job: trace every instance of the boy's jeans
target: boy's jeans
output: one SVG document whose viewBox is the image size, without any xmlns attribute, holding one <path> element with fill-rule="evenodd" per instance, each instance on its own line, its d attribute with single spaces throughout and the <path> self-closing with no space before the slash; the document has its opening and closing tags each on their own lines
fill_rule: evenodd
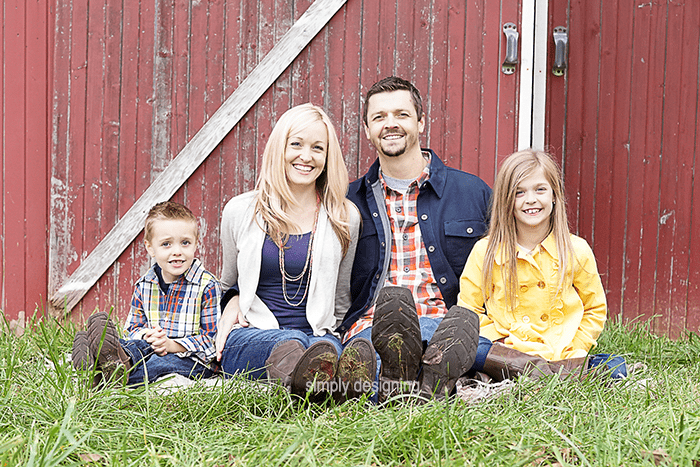
<svg viewBox="0 0 700 467">
<path fill-rule="evenodd" d="M 278 344 L 291 340 L 298 340 L 305 349 L 319 341 L 323 340 L 333 343 L 339 356 L 343 350 L 339 340 L 335 336 L 328 334 L 321 336 L 309 336 L 302 331 L 290 329 L 272 329 L 264 330 L 252 327 L 233 329 L 228 335 L 221 359 L 221 369 L 225 377 L 229 377 L 237 373 L 245 373 L 246 378 L 257 379 L 266 376 L 265 363 L 270 354 Z"/>
<path fill-rule="evenodd" d="M 192 379 L 201 378 L 209 378 L 215 373 L 194 357 L 180 357 L 175 354 L 168 354 L 162 357 L 155 354 L 147 341 L 141 339 L 137 340 L 119 340 L 126 353 L 130 356 L 133 366 L 129 372 L 128 385 L 139 385 L 146 381 L 153 382 L 162 376 L 175 373 Z"/>
</svg>

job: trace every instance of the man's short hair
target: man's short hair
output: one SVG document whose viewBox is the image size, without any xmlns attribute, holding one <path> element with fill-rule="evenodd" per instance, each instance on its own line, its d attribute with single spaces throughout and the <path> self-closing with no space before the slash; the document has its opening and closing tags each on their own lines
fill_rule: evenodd
<svg viewBox="0 0 700 467">
<path fill-rule="evenodd" d="M 198 225 L 196 217 L 193 214 L 190 209 L 183 205 L 172 201 L 166 201 L 155 204 L 149 211 L 145 223 L 145 240 L 150 241 L 153 234 L 153 225 L 156 220 L 184 220 L 193 222 L 195 226 L 195 233 L 198 239 Z"/>
<path fill-rule="evenodd" d="M 383 79 L 375 83 L 368 91 L 364 100 L 363 119 L 366 126 L 367 124 L 367 119 L 368 103 L 371 96 L 381 93 L 403 90 L 409 91 L 414 106 L 417 113 L 417 117 L 419 121 L 422 119 L 423 113 L 422 99 L 419 92 L 415 86 L 408 81 L 398 77 L 392 76 Z"/>
</svg>

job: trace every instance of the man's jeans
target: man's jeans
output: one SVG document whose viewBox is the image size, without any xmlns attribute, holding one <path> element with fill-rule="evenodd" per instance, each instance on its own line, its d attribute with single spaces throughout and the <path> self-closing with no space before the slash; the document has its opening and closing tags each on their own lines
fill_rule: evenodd
<svg viewBox="0 0 700 467">
<path fill-rule="evenodd" d="M 139 385 L 146 381 L 153 382 L 162 376 L 175 373 L 192 379 L 212 377 L 214 373 L 210 368 L 194 357 L 180 357 L 175 354 L 169 354 L 162 356 L 155 354 L 147 341 L 141 339 L 135 340 L 126 340 L 120 339 L 121 346 L 130 357 L 133 365 L 129 372 L 128 385 Z"/>
<path fill-rule="evenodd" d="M 343 350 L 339 340 L 335 336 L 328 334 L 321 336 L 308 336 L 302 331 L 290 329 L 274 329 L 264 330 L 252 327 L 233 329 L 228 335 L 221 359 L 221 369 L 225 377 L 230 377 L 237 373 L 244 373 L 247 378 L 258 379 L 266 376 L 265 367 L 266 360 L 277 345 L 290 340 L 297 340 L 305 349 L 319 341 L 327 341 L 333 344 L 339 356 Z"/>
</svg>

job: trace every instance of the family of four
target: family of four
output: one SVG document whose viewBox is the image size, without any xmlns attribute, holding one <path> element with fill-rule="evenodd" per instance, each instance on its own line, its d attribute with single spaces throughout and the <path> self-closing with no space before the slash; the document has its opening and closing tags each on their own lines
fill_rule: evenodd
<svg viewBox="0 0 700 467">
<path fill-rule="evenodd" d="M 272 131 L 262 157 L 262 167 L 254 190 L 232 198 L 224 207 L 221 223 L 223 258 L 221 284 L 194 258 L 198 239 L 197 220 L 186 207 L 172 202 L 158 203 L 147 215 L 144 244 L 156 263 L 136 284 L 126 328 L 127 339 L 121 339 L 106 312 L 95 313 L 75 336 L 72 357 L 76 369 L 96 369 L 94 385 L 117 377 L 134 386 L 174 372 L 191 378 L 212 376 L 216 371 L 275 381 L 301 396 L 342 400 L 364 394 L 384 400 L 399 393 L 441 399 L 450 393 L 461 376 L 497 381 L 525 374 L 532 376 L 583 374 L 595 366 L 608 367 L 616 378 L 626 373 L 622 357 L 589 354 L 606 321 L 606 300 L 592 251 L 584 240 L 569 233 L 561 172 L 549 154 L 532 150 L 517 152 L 504 160 L 492 191 L 480 178 L 446 166 L 432 150 L 419 147 L 426 120 L 420 93 L 410 82 L 391 76 L 374 84 L 365 96 L 363 111 L 364 130 L 378 157 L 365 175 L 350 183 L 334 127 L 321 108 L 306 103 L 284 112 Z"/>
</svg>

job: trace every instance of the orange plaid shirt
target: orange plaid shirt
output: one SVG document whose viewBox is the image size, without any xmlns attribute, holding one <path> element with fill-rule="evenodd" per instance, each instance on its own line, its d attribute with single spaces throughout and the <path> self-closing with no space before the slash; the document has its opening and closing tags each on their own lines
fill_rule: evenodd
<svg viewBox="0 0 700 467">
<path fill-rule="evenodd" d="M 391 189 L 386 183 L 380 170 L 379 177 L 386 194 L 385 199 L 387 212 L 392 230 L 392 238 L 391 257 L 387 279 L 384 285 L 391 285 L 407 287 L 411 291 L 416 304 L 418 317 L 442 318 L 447 312 L 441 292 L 434 277 L 419 225 L 417 213 L 417 202 L 420 186 L 430 177 L 429 162 L 420 176 L 410 184 L 405 194 Z M 344 342 L 372 325 L 374 306 L 371 306 L 365 315 L 354 323 L 344 337 Z"/>
</svg>

